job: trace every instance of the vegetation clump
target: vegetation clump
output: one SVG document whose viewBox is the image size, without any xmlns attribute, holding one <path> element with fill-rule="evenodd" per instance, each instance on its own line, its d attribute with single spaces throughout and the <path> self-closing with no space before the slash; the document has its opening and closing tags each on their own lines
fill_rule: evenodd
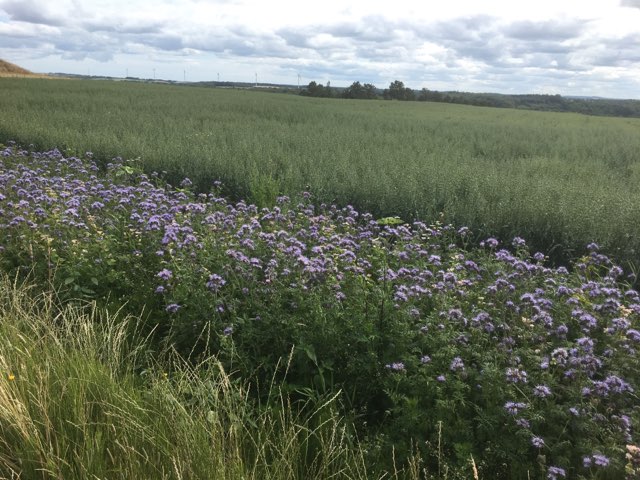
<svg viewBox="0 0 640 480">
<path fill-rule="evenodd" d="M 637 448 L 639 368 L 636 349 L 640 343 L 640 294 L 629 287 L 630 278 L 592 243 L 587 254 L 569 268 L 547 266 L 544 254 L 530 251 L 522 237 L 505 245 L 490 237 L 475 246 L 470 230 L 436 222 L 405 224 L 398 216 L 377 220 L 350 207 L 314 203 L 313 195 L 305 191 L 297 201 L 281 195 L 274 206 L 261 208 L 244 202 L 231 202 L 219 194 L 224 185 L 214 184 L 210 193 L 193 194 L 189 178 L 174 186 L 164 185 L 159 174 L 142 174 L 135 162 L 114 159 L 103 172 L 90 156 L 65 158 L 59 151 L 33 152 L 10 146 L 0 151 L 0 267 L 11 274 L 29 274 L 53 287 L 61 300 L 86 299 L 108 310 L 144 314 L 135 330 L 149 336 L 151 349 L 171 349 L 193 366 L 213 355 L 230 377 L 251 385 L 251 400 L 270 406 L 274 384 L 294 404 L 334 397 L 366 450 L 363 458 L 372 471 L 393 470 L 395 461 L 409 472 L 419 457 L 425 472 L 447 476 L 443 468 L 463 475 L 472 466 L 485 478 L 622 478 L 629 467 L 629 448 Z"/>
</svg>

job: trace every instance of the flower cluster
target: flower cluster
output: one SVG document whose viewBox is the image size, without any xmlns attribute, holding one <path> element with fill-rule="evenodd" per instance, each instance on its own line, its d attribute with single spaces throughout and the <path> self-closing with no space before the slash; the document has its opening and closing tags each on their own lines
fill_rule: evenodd
<svg viewBox="0 0 640 480">
<path fill-rule="evenodd" d="M 0 266 L 7 271 L 36 272 L 73 297 L 91 298 L 114 307 L 150 312 L 155 334 L 186 355 L 215 353 L 242 375 L 262 375 L 255 384 L 267 384 L 279 371 L 280 360 L 294 353 L 286 374 L 292 385 L 347 391 L 352 408 L 377 419 L 396 441 L 401 431 L 406 445 L 441 442 L 452 451 L 460 453 L 460 465 L 468 461 L 470 444 L 475 458 L 498 451 L 484 460 L 485 465 L 502 465 L 508 457 L 523 469 L 509 473 L 513 479 L 538 466 L 541 455 L 550 462 L 544 474 L 551 479 L 597 467 L 617 472 L 624 470 L 626 446 L 633 444 L 638 421 L 636 394 L 639 382 L 640 294 L 625 284 L 623 272 L 592 243 L 588 255 L 569 267 L 546 267 L 543 253 L 529 253 L 525 240 L 515 237 L 512 252 L 492 237 L 469 249 L 470 231 L 445 225 L 374 218 L 348 207 L 312 203 L 313 197 L 306 192 L 299 202 L 280 196 L 275 206 L 261 209 L 241 201 L 234 203 L 216 193 L 193 194 L 187 179 L 177 189 L 161 185 L 160 175 L 139 173 L 133 164 L 117 158 L 102 171 L 92 158 L 66 158 L 58 151 L 30 152 L 10 147 L 0 150 Z"/>
</svg>

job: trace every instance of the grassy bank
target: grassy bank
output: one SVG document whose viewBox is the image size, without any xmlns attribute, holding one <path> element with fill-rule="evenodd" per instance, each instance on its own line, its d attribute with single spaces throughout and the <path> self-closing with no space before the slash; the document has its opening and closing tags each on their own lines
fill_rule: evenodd
<svg viewBox="0 0 640 480">
<path fill-rule="evenodd" d="M 98 478 L 121 479 L 324 479 L 333 478 L 356 479 L 382 478 L 385 472 L 376 472 L 364 465 L 364 453 L 337 412 L 335 397 L 326 397 L 317 402 L 293 405 L 274 388 L 272 402 L 262 407 L 251 400 L 247 385 L 232 378 L 213 357 L 192 365 L 169 353 L 153 351 L 147 339 L 135 334 L 140 318 L 122 315 L 113 316 L 90 305 L 60 308 L 53 293 L 39 294 L 34 288 L 13 281 L 2 273 L 0 282 L 0 477 L 27 479 L 75 479 Z M 413 478 L 409 473 L 401 478 Z"/>
</svg>

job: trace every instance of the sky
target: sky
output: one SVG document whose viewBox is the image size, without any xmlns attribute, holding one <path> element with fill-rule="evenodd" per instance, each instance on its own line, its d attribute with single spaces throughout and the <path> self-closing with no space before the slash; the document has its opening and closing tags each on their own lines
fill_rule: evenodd
<svg viewBox="0 0 640 480">
<path fill-rule="evenodd" d="M 385 88 L 395 79 L 414 89 L 509 93 L 535 93 L 640 99 L 640 0 L 357 0 L 325 0 L 310 2 L 294 0 L 251 1 L 245 0 L 0 0 L 0 58 L 41 74 L 53 72 L 194 81 L 213 80 L 307 85 L 310 81 L 346 87 L 356 80 Z"/>
</svg>

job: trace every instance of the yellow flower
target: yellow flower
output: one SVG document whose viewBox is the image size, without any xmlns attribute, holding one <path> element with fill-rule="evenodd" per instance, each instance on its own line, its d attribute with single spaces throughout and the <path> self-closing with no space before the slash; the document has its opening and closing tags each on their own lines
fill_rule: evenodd
<svg viewBox="0 0 640 480">
<path fill-rule="evenodd" d="M 14 381 L 15 379 L 15 375 L 13 374 L 8 374 L 8 376 L 7 377 L 9 381 Z"/>
</svg>

